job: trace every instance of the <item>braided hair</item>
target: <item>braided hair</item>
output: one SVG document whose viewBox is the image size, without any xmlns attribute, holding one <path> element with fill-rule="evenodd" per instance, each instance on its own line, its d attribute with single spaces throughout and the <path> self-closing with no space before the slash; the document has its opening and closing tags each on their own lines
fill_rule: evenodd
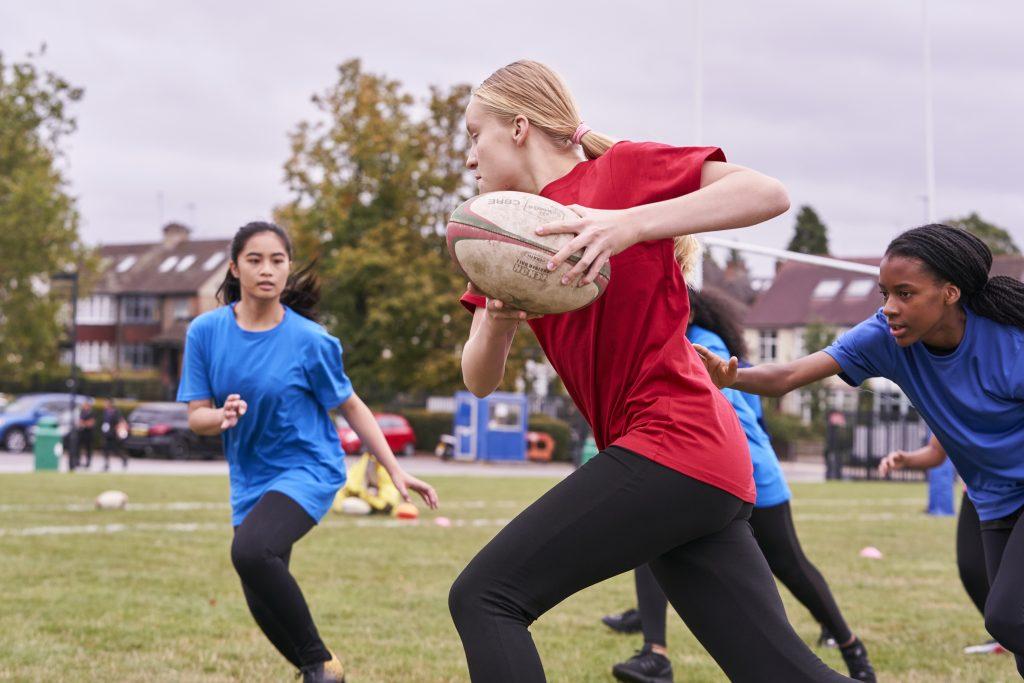
<svg viewBox="0 0 1024 683">
<path fill-rule="evenodd" d="M 903 232 L 889 244 L 885 255 L 918 259 L 937 278 L 953 283 L 961 290 L 961 300 L 977 314 L 1003 324 L 1024 328 L 1024 282 L 1008 276 L 989 276 L 993 258 L 990 249 L 980 238 L 963 229 L 940 224 L 930 224 Z"/>
</svg>

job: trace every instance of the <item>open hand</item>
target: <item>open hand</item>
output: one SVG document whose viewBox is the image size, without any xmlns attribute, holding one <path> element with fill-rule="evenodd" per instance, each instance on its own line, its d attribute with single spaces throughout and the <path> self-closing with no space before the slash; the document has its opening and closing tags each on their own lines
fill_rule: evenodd
<svg viewBox="0 0 1024 683">
<path fill-rule="evenodd" d="M 714 384 L 720 389 L 730 387 L 737 381 L 738 365 L 738 359 L 734 356 L 726 361 L 700 344 L 693 344 L 694 347 L 704 364 Z"/>
<path fill-rule="evenodd" d="M 430 509 L 437 509 L 439 505 L 439 499 L 433 487 L 427 483 L 410 475 L 400 468 L 396 473 L 392 473 L 391 477 L 394 484 L 405 502 L 411 502 L 409 490 L 417 492 Z"/>
<path fill-rule="evenodd" d="M 608 210 L 588 208 L 574 204 L 567 207 L 576 214 L 577 218 L 554 222 L 537 227 L 536 233 L 541 235 L 570 233 L 577 235 L 564 245 L 550 260 L 549 270 L 555 270 L 574 253 L 583 251 L 581 258 L 562 278 L 562 285 L 573 284 L 583 286 L 592 283 L 612 256 L 621 252 L 638 241 L 634 230 L 627 219 L 626 210 Z"/>
</svg>

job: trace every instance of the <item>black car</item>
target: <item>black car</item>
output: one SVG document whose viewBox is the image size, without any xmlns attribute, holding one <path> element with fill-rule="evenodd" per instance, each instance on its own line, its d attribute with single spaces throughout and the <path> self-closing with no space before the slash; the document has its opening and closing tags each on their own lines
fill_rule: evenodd
<svg viewBox="0 0 1024 683">
<path fill-rule="evenodd" d="M 163 456 L 175 459 L 185 459 L 194 458 L 211 459 L 223 457 L 222 445 L 220 436 L 200 436 L 191 431 L 188 426 L 188 409 L 186 404 L 167 402 L 141 403 L 128 417 L 128 435 L 122 445 L 131 456 Z"/>
</svg>

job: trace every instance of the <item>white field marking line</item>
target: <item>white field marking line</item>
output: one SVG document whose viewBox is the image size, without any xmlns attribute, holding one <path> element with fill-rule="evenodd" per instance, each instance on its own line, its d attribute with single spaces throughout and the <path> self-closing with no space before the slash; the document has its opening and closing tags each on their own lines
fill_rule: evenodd
<svg viewBox="0 0 1024 683">
<path fill-rule="evenodd" d="M 907 498 L 884 498 L 840 499 L 806 498 L 795 496 L 790 501 L 793 507 L 807 506 L 844 507 L 871 507 L 894 506 L 922 506 L 926 505 L 923 495 L 921 499 Z"/>
<path fill-rule="evenodd" d="M 205 531 L 226 530 L 230 526 L 226 523 L 145 523 L 131 524 L 112 523 L 108 524 L 96 524 L 28 527 L 20 528 L 0 528 L 0 537 L 18 537 L 64 535 L 109 534 L 127 532 L 171 532 L 190 533 Z M 438 526 L 431 520 L 402 520 L 380 517 L 382 518 L 330 519 L 321 523 L 320 527 L 335 528 L 355 527 L 360 528 L 385 528 L 428 527 Z M 450 520 L 450 526 L 458 528 L 504 527 L 511 520 L 503 519 L 472 518 Z"/>
<path fill-rule="evenodd" d="M 907 513 L 866 513 L 832 514 L 810 513 L 801 514 L 796 517 L 797 522 L 814 521 L 837 522 L 860 522 L 899 521 L 915 520 L 924 516 L 924 511 L 922 507 L 921 512 L 913 514 Z"/>
<path fill-rule="evenodd" d="M 223 502 L 182 502 L 156 503 L 133 503 L 129 502 L 126 508 L 127 511 L 182 511 L 205 510 L 221 510 L 230 509 L 230 504 Z M 72 504 L 12 504 L 0 505 L 0 513 L 11 512 L 45 512 L 49 511 L 66 512 L 87 512 L 96 510 L 95 505 L 90 503 L 76 503 Z"/>
<path fill-rule="evenodd" d="M 9 536 L 40 536 L 63 535 L 98 534 L 111 534 L 132 531 L 149 531 L 193 533 L 199 531 L 222 529 L 226 528 L 225 524 L 203 523 L 205 524 L 189 523 L 153 524 L 141 523 L 143 524 L 100 524 L 32 527 L 0 529 L 0 537 Z"/>
</svg>

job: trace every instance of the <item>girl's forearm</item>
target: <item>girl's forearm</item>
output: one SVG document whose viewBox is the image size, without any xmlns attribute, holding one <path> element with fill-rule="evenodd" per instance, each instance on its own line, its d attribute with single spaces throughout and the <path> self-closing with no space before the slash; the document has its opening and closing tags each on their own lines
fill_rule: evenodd
<svg viewBox="0 0 1024 683">
<path fill-rule="evenodd" d="M 788 193 L 782 183 L 777 180 L 748 169 L 744 169 L 730 173 L 692 193 L 660 202 L 637 206 L 627 210 L 637 231 L 637 241 L 654 240 L 690 234 L 752 226 L 784 213 L 789 207 Z"/>
<path fill-rule="evenodd" d="M 468 340 L 463 350 L 462 359 L 462 367 L 464 383 L 470 392 L 481 398 L 490 394 L 499 386 L 504 376 L 506 360 L 517 328 L 502 329 L 486 317 Z"/>
<path fill-rule="evenodd" d="M 209 407 L 207 408 L 198 408 L 190 412 L 188 420 L 189 427 L 194 433 L 204 436 L 216 436 L 222 434 L 221 425 L 224 419 L 224 414 L 222 409 Z"/>
<path fill-rule="evenodd" d="M 339 407 L 340 412 L 359 437 L 364 446 L 390 474 L 400 468 L 396 459 L 371 411 L 357 395 L 353 394 L 348 400 Z"/>
</svg>

